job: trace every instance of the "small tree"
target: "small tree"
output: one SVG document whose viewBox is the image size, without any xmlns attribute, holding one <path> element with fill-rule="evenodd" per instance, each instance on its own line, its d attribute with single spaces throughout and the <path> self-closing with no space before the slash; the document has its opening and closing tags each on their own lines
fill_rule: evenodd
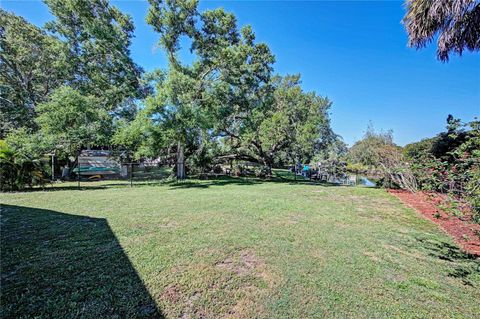
<svg viewBox="0 0 480 319">
<path fill-rule="evenodd" d="M 417 182 L 408 164 L 404 159 L 400 148 L 393 143 L 393 135 L 391 131 L 384 133 L 377 133 L 370 125 L 363 139 L 354 144 L 349 151 L 348 157 L 351 162 L 361 164 L 381 173 L 384 186 L 394 186 L 414 192 L 417 190 Z"/>
</svg>

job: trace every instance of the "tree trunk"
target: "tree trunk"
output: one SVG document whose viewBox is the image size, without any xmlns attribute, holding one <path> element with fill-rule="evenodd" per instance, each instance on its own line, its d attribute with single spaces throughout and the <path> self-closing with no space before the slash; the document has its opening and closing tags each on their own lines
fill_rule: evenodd
<svg viewBox="0 0 480 319">
<path fill-rule="evenodd" d="M 266 169 L 266 177 L 271 177 L 272 175 L 272 173 L 273 159 L 269 158 L 264 158 L 263 161 L 263 163 Z"/>
<path fill-rule="evenodd" d="M 180 141 L 179 141 L 177 145 L 177 152 L 176 171 L 176 175 L 177 179 L 185 179 L 185 170 L 184 155 L 184 151 L 183 146 Z"/>
</svg>

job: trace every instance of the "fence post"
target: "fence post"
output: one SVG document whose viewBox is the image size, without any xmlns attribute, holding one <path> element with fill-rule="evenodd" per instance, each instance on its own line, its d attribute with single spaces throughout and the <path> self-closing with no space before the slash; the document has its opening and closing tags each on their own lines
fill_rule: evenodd
<svg viewBox="0 0 480 319">
<path fill-rule="evenodd" d="M 78 151 L 77 158 L 77 177 L 78 185 L 78 189 L 80 189 L 80 162 L 79 158 L 80 154 L 80 151 Z"/>
<path fill-rule="evenodd" d="M 133 163 L 130 163 L 130 187 L 133 187 Z"/>
<path fill-rule="evenodd" d="M 54 158 L 55 154 L 56 153 L 52 152 L 52 160 L 51 164 L 52 170 L 52 181 L 53 183 L 55 179 L 54 164 Z"/>
</svg>

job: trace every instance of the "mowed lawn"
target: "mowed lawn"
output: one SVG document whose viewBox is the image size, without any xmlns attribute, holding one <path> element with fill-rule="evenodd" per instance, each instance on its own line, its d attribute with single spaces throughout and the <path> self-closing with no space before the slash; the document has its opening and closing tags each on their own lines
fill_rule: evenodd
<svg viewBox="0 0 480 319">
<path fill-rule="evenodd" d="M 232 179 L 216 181 L 189 181 L 185 183 L 129 187 L 123 186 L 95 189 L 95 183 L 89 183 L 89 188 L 79 191 L 75 189 L 1 194 L 1 310 L 3 318 L 134 318 L 138 317 L 201 318 L 480 318 L 480 261 L 460 252 L 451 239 L 430 222 L 423 219 L 384 190 L 358 187 L 341 187 Z"/>
</svg>

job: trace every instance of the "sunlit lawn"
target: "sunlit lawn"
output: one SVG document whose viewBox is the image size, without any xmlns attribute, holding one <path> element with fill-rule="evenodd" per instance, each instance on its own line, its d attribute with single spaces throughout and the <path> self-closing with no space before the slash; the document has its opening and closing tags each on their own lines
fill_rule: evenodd
<svg viewBox="0 0 480 319">
<path fill-rule="evenodd" d="M 236 318 L 480 318 L 480 262 L 460 252 L 445 234 L 381 189 L 326 186 L 287 182 L 261 182 L 256 180 L 228 179 L 213 181 L 190 181 L 178 184 L 136 185 L 132 188 L 120 185 L 96 189 L 106 183 L 88 183 L 85 190 L 68 189 L 2 194 L 1 239 L 1 311 L 4 318 L 103 318 L 107 317 Z"/>
</svg>

